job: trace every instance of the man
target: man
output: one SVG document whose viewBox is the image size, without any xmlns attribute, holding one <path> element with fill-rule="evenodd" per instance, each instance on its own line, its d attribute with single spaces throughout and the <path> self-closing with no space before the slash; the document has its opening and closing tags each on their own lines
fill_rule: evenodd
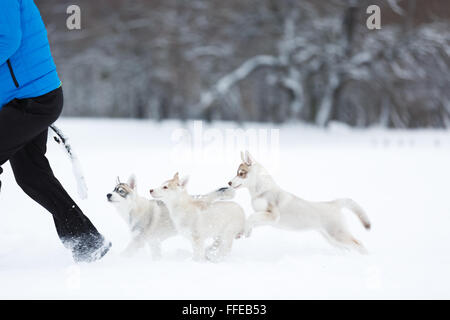
<svg viewBox="0 0 450 320">
<path fill-rule="evenodd" d="M 0 175 L 2 171 L 1 166 L 9 160 L 17 183 L 27 195 L 44 207 L 52 214 L 58 235 L 65 247 L 71 250 L 75 261 L 80 262 L 89 262 L 97 260 L 104 256 L 112 245 L 106 241 L 67 193 L 55 177 L 45 156 L 48 128 L 61 115 L 63 104 L 63 92 L 50 51 L 46 30 L 38 9 L 32 0 L 0 0 Z"/>
</svg>

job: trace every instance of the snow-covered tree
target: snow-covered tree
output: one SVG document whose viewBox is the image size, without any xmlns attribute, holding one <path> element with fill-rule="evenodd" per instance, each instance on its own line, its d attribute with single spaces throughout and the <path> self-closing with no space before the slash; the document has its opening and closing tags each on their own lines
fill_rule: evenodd
<svg viewBox="0 0 450 320">
<path fill-rule="evenodd" d="M 357 126 L 379 125 L 397 127 L 449 126 L 450 121 L 449 64 L 450 18 L 446 13 L 450 8 L 450 2 L 431 0 L 327 0 L 323 1 L 303 0 L 190 0 L 78 1 L 82 11 L 82 31 L 70 31 L 65 28 L 65 11 L 71 1 L 61 0 L 56 6 L 53 1 L 41 0 L 38 4 L 46 20 L 52 47 L 65 90 L 67 115 L 151 118 L 193 118 L 284 122 L 292 120 L 301 120 L 324 126 L 335 119 Z M 368 30 L 366 26 L 368 4 L 378 4 L 382 11 L 382 30 Z"/>
</svg>

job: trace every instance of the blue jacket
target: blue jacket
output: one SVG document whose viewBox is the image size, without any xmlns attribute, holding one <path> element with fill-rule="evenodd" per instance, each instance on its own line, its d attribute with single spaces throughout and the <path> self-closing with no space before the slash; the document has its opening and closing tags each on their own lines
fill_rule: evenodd
<svg viewBox="0 0 450 320">
<path fill-rule="evenodd" d="M 57 74 L 56 69 L 50 50 L 46 29 L 38 9 L 32 0 L 0 0 L 0 108 L 15 98 L 28 98 L 40 96 L 58 88 L 61 84 Z"/>
</svg>

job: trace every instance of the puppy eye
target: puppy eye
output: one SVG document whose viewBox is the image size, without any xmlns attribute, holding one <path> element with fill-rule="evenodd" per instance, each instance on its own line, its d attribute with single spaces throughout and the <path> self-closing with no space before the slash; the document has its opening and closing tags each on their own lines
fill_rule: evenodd
<svg viewBox="0 0 450 320">
<path fill-rule="evenodd" d="M 166 186 L 164 186 L 163 189 L 168 189 L 168 187 Z"/>
</svg>

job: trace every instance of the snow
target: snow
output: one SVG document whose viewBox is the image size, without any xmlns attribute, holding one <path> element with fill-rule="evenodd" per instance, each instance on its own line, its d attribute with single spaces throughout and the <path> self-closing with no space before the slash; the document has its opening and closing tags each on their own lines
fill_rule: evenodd
<svg viewBox="0 0 450 320">
<path fill-rule="evenodd" d="M 61 119 L 57 124 L 69 138 L 79 157 L 89 188 L 89 198 L 83 201 L 78 199 L 70 161 L 56 143 L 49 141 L 48 156 L 56 174 L 101 232 L 114 243 L 111 252 L 98 263 L 76 265 L 58 240 L 50 215 L 21 192 L 15 183 L 9 165 L 4 165 L 3 189 L 0 195 L 0 299 L 41 298 L 206 299 L 370 299 L 449 299 L 450 235 L 450 203 L 448 199 L 448 184 L 450 180 L 450 136 L 448 131 L 419 130 L 415 131 L 389 131 L 377 128 L 358 130 L 335 124 L 325 131 L 301 124 L 289 124 L 279 127 L 279 153 L 275 148 L 270 155 L 259 158 L 281 186 L 305 199 L 318 201 L 350 196 L 365 208 L 372 222 L 372 231 L 366 232 L 354 215 L 348 214 L 349 227 L 370 251 L 366 256 L 333 248 L 315 232 L 295 233 L 263 227 L 254 230 L 251 238 L 236 241 L 231 255 L 222 263 L 198 263 L 191 260 L 190 246 L 182 237 L 174 237 L 163 244 L 163 259 L 154 262 L 146 250 L 131 258 L 120 256 L 129 239 L 127 227 L 116 212 L 106 201 L 106 194 L 112 190 L 117 176 L 124 180 L 132 173 L 137 174 L 140 193 L 147 196 L 149 188 L 157 186 L 176 172 L 190 175 L 189 191 L 194 194 L 204 193 L 225 185 L 235 174 L 239 161 L 239 150 L 220 154 L 226 156 L 212 161 L 206 157 L 196 159 L 177 156 L 174 139 L 178 127 L 192 132 L 193 123 L 112 120 Z M 240 189 L 236 198 L 243 206 L 247 214 L 251 213 L 248 192 Z M 230 123 L 214 123 L 215 136 L 237 126 Z M 246 124 L 245 128 L 271 129 L 270 125 Z M 215 150 L 210 140 L 203 145 L 203 150 Z M 204 131 L 212 127 L 204 124 Z"/>
</svg>

